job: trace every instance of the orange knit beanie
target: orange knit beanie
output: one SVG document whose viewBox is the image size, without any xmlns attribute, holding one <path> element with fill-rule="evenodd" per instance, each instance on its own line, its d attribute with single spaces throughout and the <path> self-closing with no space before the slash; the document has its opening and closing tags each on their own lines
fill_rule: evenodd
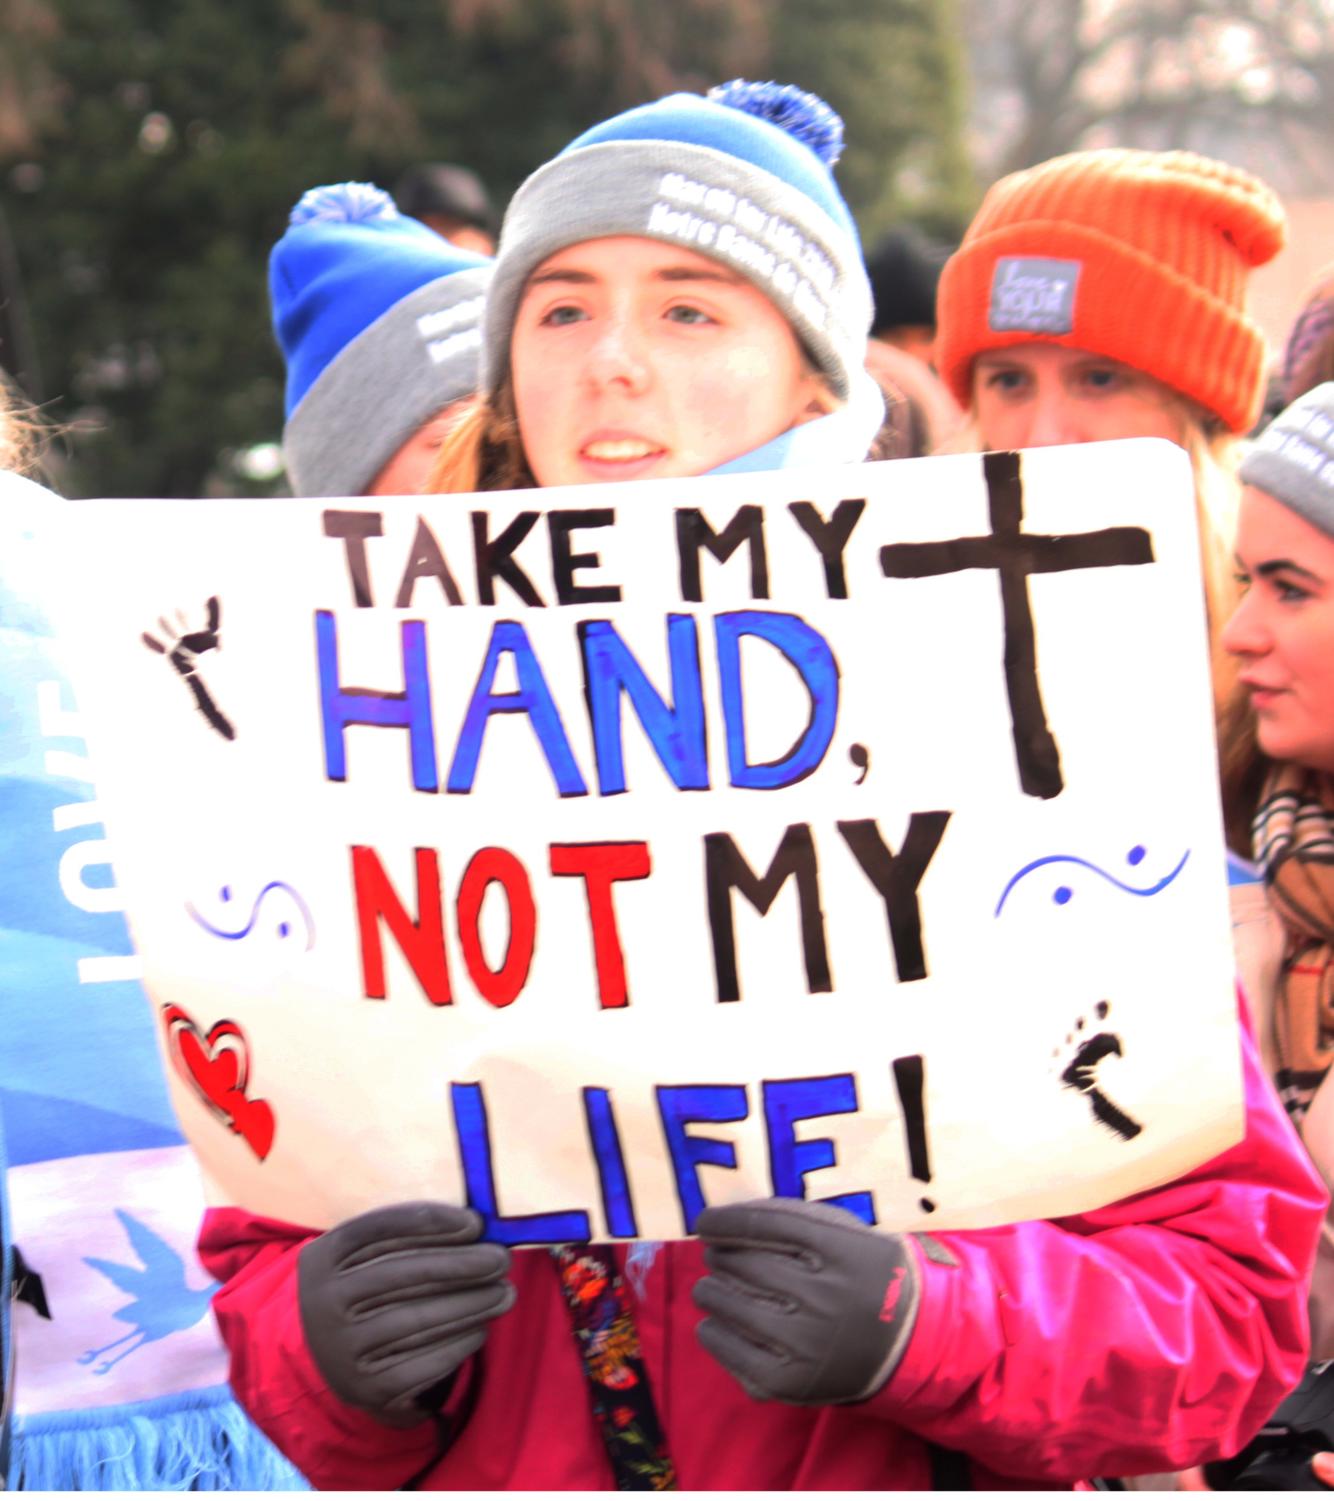
<svg viewBox="0 0 1334 1501">
<path fill-rule="evenodd" d="M 983 351 L 1035 340 L 1089 351 L 1141 369 L 1215 414 L 1233 431 L 1247 431 L 1259 415 L 1266 349 L 1261 329 L 1244 312 L 1247 273 L 1275 256 L 1285 243 L 1285 216 L 1278 198 L 1265 184 L 1239 169 L 1192 153 L 1107 149 L 1072 153 L 1005 177 L 991 187 L 941 278 L 938 294 L 938 364 L 943 379 L 963 405 L 970 405 L 972 362 Z"/>
</svg>

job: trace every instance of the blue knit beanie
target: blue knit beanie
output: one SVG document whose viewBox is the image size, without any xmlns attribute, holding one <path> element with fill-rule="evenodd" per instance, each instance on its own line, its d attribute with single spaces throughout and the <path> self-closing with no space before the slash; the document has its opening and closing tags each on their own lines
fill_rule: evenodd
<svg viewBox="0 0 1334 1501">
<path fill-rule="evenodd" d="M 367 183 L 346 183 L 310 189 L 293 209 L 288 229 L 270 253 L 269 282 L 274 328 L 287 363 L 283 449 L 294 493 L 309 496 L 351 496 L 365 493 L 380 470 L 414 432 L 446 406 L 477 391 L 482 305 L 495 263 L 454 247 L 423 224 L 400 213 L 389 195 Z"/>
<path fill-rule="evenodd" d="M 506 213 L 485 320 L 484 387 L 492 395 L 509 369 L 509 347 L 516 310 L 528 277 L 547 257 L 571 245 L 596 238 L 629 235 L 661 240 L 708 256 L 750 280 L 783 312 L 836 395 L 847 400 L 861 375 L 872 304 L 856 226 L 831 172 L 842 149 L 843 121 L 821 99 L 792 86 L 735 80 L 701 95 L 680 93 L 627 111 L 583 133 L 520 187 Z"/>
</svg>

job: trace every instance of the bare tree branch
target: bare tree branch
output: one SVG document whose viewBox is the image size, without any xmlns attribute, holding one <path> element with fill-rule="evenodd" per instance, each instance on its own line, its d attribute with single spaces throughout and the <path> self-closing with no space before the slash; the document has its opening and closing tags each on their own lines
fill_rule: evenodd
<svg viewBox="0 0 1334 1501">
<path fill-rule="evenodd" d="M 963 0 L 974 77 L 974 135 L 986 158 L 983 166 L 996 175 L 1095 142 L 1183 146 L 1264 166 L 1277 187 L 1291 191 L 1297 184 L 1334 186 L 1334 145 L 1321 150 L 1319 131 L 1334 142 L 1334 0 Z"/>
</svg>

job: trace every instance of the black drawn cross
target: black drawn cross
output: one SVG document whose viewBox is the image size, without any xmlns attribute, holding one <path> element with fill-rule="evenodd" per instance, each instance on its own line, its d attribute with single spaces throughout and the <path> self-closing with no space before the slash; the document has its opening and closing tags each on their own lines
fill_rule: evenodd
<svg viewBox="0 0 1334 1501">
<path fill-rule="evenodd" d="M 970 569 L 995 568 L 1000 577 L 1005 642 L 1004 663 L 1015 751 L 1021 785 L 1025 794 L 1046 799 L 1059 795 L 1063 789 L 1059 748 L 1048 726 L 1038 682 L 1035 633 L 1027 580 L 1030 574 L 1149 563 L 1154 560 L 1151 538 L 1143 528 L 1124 526 L 1083 533 L 1049 536 L 1024 532 L 1020 456 L 1012 451 L 983 455 L 991 528 L 990 535 L 936 542 L 892 544 L 880 548 L 881 571 L 888 578 L 926 578 Z"/>
</svg>

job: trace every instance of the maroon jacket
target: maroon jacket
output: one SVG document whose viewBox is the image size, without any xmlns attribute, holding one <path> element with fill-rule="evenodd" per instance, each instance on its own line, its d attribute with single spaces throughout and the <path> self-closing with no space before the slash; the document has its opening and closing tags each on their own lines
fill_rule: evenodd
<svg viewBox="0 0 1334 1501">
<path fill-rule="evenodd" d="M 1248 1131 L 1242 1143 L 1171 1184 L 1079 1217 L 913 1239 L 922 1269 L 922 1300 L 905 1357 L 884 1390 L 863 1404 L 808 1408 L 754 1402 L 697 1343 L 690 1288 L 703 1271 L 701 1249 L 691 1241 L 664 1246 L 633 1303 L 654 1396 L 683 1489 L 926 1489 L 932 1486 L 932 1446 L 967 1455 L 976 1488 L 1070 1484 L 1079 1478 L 1173 1470 L 1239 1449 L 1301 1376 L 1307 1346 L 1305 1289 L 1327 1196 L 1258 1065 L 1248 1027 L 1242 1030 Z M 483 1351 L 465 1364 L 449 1402 L 456 1433 L 445 1453 L 435 1424 L 392 1430 L 331 1395 L 303 1339 L 296 1292 L 296 1253 L 312 1232 L 229 1208 L 208 1214 L 199 1247 L 206 1266 L 225 1283 L 214 1304 L 238 1398 L 257 1424 L 321 1488 L 395 1488 L 422 1472 L 421 1486 L 434 1489 L 609 1489 L 612 1475 L 594 1421 L 554 1263 L 544 1251 L 521 1251 L 513 1257 L 517 1305 L 493 1325 Z"/>
</svg>

